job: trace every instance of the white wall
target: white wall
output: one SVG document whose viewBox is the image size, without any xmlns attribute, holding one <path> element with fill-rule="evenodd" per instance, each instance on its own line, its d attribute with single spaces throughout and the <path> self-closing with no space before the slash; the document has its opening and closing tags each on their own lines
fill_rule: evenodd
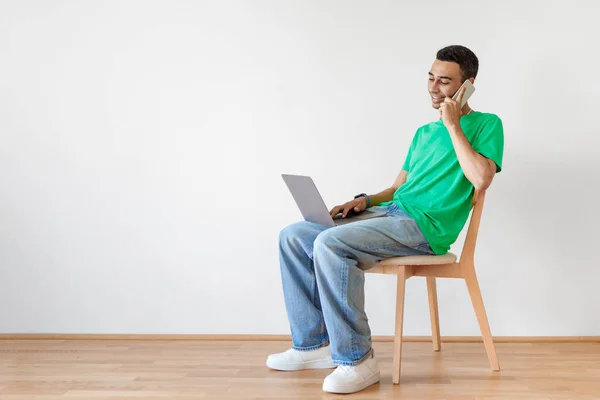
<svg viewBox="0 0 600 400">
<path fill-rule="evenodd" d="M 289 333 L 280 284 L 277 250 L 278 231 L 301 217 L 280 176 L 281 172 L 311 174 L 329 205 L 344 201 L 359 191 L 378 192 L 394 181 L 416 127 L 435 119 L 426 90 L 427 73 L 438 49 L 449 44 L 465 44 L 480 57 L 480 73 L 472 107 L 502 116 L 506 139 L 504 168 L 487 195 L 477 254 L 478 273 L 494 335 L 600 335 L 598 239 L 599 100 L 598 1 L 393 2 L 385 1 L 54 1 L 0 1 L 0 333 Z M 442 335 L 478 335 L 478 328 L 463 283 L 443 280 L 439 284 Z M 390 277 L 368 276 L 367 309 L 374 334 L 392 334 L 395 281 Z M 414 279 L 408 282 L 405 334 L 429 334 L 425 281 Z"/>
</svg>

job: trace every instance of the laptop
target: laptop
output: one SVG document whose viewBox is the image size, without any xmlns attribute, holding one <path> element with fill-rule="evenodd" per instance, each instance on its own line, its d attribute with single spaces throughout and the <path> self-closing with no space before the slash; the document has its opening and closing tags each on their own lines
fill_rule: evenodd
<svg viewBox="0 0 600 400">
<path fill-rule="evenodd" d="M 311 222 L 320 224 L 328 227 L 332 227 L 358 221 L 385 216 L 386 212 L 366 210 L 351 217 L 342 218 L 340 213 L 334 218 L 332 218 L 326 205 L 311 177 L 307 176 L 297 175 L 282 174 L 282 177 L 298 206 L 305 220 Z"/>
</svg>

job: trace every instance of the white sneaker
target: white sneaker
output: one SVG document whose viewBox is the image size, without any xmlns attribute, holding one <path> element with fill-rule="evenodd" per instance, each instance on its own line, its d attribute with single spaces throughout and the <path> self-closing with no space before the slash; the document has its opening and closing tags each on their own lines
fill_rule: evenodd
<svg viewBox="0 0 600 400">
<path fill-rule="evenodd" d="M 373 352 L 370 357 L 360 364 L 355 366 L 338 366 L 335 371 L 325 378 L 323 385 L 323 391 L 334 393 L 352 393 L 357 392 L 380 381 L 380 371 Z"/>
<path fill-rule="evenodd" d="M 282 353 L 273 354 L 268 357 L 266 364 L 271 369 L 286 371 L 292 371 L 308 369 L 321 369 L 334 368 L 335 366 L 332 360 L 329 346 L 325 346 L 314 350 L 303 351 L 299 351 L 292 348 Z"/>
</svg>

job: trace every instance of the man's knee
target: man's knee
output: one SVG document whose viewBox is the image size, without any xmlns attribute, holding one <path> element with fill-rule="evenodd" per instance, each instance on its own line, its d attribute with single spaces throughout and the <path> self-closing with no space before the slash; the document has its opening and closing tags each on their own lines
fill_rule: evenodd
<svg viewBox="0 0 600 400">
<path fill-rule="evenodd" d="M 314 253 L 316 254 L 328 251 L 336 251 L 340 244 L 340 236 L 339 229 L 333 228 L 320 233 L 317 237 L 314 243 Z"/>
<path fill-rule="evenodd" d="M 302 223 L 300 221 L 299 223 L 295 223 L 291 225 L 287 226 L 280 231 L 279 236 L 279 240 L 280 244 L 287 243 L 293 238 L 297 236 L 298 234 L 299 227 L 297 226 Z"/>
<path fill-rule="evenodd" d="M 317 254 L 320 252 L 330 252 L 342 257 L 351 256 L 353 252 L 361 247 L 361 242 L 364 238 L 361 230 L 349 226 L 350 224 L 330 229 L 319 234 L 314 243 L 314 253 Z"/>
<path fill-rule="evenodd" d="M 310 223 L 305 221 L 301 221 L 290 225 L 281 230 L 279 234 L 279 241 L 280 245 L 290 244 L 296 242 L 309 235 L 310 231 Z"/>
</svg>

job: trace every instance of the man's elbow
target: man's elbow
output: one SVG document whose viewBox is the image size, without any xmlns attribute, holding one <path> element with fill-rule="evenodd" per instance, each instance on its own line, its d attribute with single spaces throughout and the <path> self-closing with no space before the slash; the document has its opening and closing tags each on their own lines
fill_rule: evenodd
<svg viewBox="0 0 600 400">
<path fill-rule="evenodd" d="M 495 171 L 494 171 L 490 173 L 487 173 L 477 179 L 475 179 L 475 182 L 472 182 L 474 187 L 476 191 L 481 192 L 485 191 L 486 190 L 490 187 L 492 182 L 495 175 Z"/>
<path fill-rule="evenodd" d="M 487 182 L 482 181 L 475 184 L 474 185 L 475 190 L 478 192 L 482 192 L 488 189 L 491 184 L 491 181 Z"/>
<path fill-rule="evenodd" d="M 476 191 L 482 192 L 488 189 L 491 184 L 496 173 L 496 164 L 494 161 L 487 158 L 484 158 L 486 162 L 482 169 L 478 171 L 477 176 L 471 181 Z"/>
</svg>

